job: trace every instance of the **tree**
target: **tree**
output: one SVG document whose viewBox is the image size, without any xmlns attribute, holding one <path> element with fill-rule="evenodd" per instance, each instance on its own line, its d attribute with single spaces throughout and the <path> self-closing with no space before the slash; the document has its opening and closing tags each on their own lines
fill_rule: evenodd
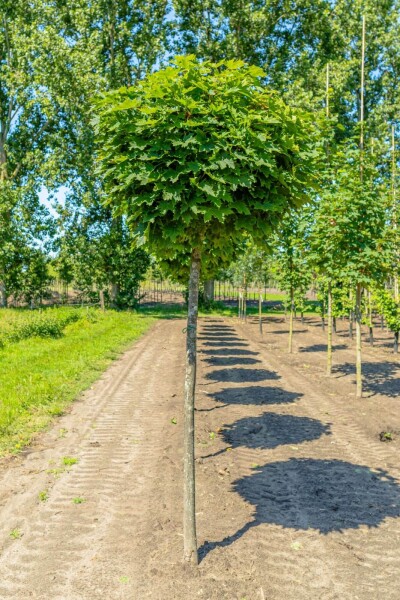
<svg viewBox="0 0 400 600">
<path fill-rule="evenodd" d="M 313 264 L 326 278 L 331 287 L 336 282 L 349 282 L 354 292 L 356 321 L 358 331 L 357 354 L 357 398 L 362 396 L 360 335 L 361 317 L 361 298 L 362 290 L 382 281 L 389 268 L 388 246 L 386 242 L 386 208 L 382 198 L 379 175 L 370 156 L 365 156 L 363 162 L 364 176 L 361 182 L 359 172 L 359 150 L 347 143 L 345 151 L 339 150 L 331 159 L 332 174 L 329 178 L 331 184 L 327 186 L 321 195 L 310 240 Z M 328 354 L 328 374 L 329 372 L 329 358 Z"/>
<path fill-rule="evenodd" d="M 207 265 L 207 251 L 224 259 L 232 253 L 232 248 L 246 231 L 256 240 L 262 239 L 272 231 L 289 208 L 300 205 L 305 199 L 312 175 L 313 154 L 310 117 L 287 107 L 279 96 L 262 86 L 263 71 L 239 61 L 197 62 L 193 56 L 177 57 L 174 64 L 147 77 L 133 88 L 123 89 L 107 94 L 98 102 L 96 123 L 99 146 L 100 171 L 103 175 L 110 203 L 122 214 L 127 214 L 130 226 L 139 228 L 150 249 L 156 256 L 173 260 L 181 255 L 190 255 L 185 391 L 184 488 L 184 559 L 197 565 L 197 550 L 195 516 L 194 442 L 194 400 L 196 369 L 196 341 L 199 281 L 201 265 Z"/>
<path fill-rule="evenodd" d="M 301 308 L 304 303 L 304 297 L 310 286 L 312 276 L 310 268 L 307 261 L 307 256 L 305 246 L 305 231 L 307 227 L 307 222 L 308 210 L 300 214 L 292 212 L 285 217 L 277 232 L 274 242 L 274 276 L 279 283 L 280 289 L 286 292 L 289 298 L 290 306 L 289 335 L 288 350 L 290 354 L 293 349 L 293 320 L 296 307 L 296 299 Z"/>
<path fill-rule="evenodd" d="M 111 303 L 116 306 L 120 305 L 122 298 L 131 298 L 132 282 L 134 263 L 140 266 L 144 250 L 139 250 L 134 258 L 132 244 L 127 235 L 125 222 L 102 204 L 103 190 L 94 167 L 94 135 L 90 112 L 91 98 L 100 91 L 132 85 L 153 68 L 155 63 L 161 60 L 166 50 L 166 37 L 170 27 L 165 22 L 167 0 L 100 0 L 73 3 L 62 0 L 58 5 L 60 22 L 64 25 L 66 37 L 74 41 L 75 55 L 79 60 L 75 74 L 80 102 L 71 122 L 75 132 L 74 143 L 70 145 L 70 173 L 66 184 L 69 190 L 64 207 L 59 207 L 59 227 L 62 231 L 61 244 L 72 252 L 77 275 L 81 264 L 82 276 L 78 278 L 86 291 L 93 281 L 99 289 L 108 289 Z M 126 259 L 129 254 L 130 267 L 126 282 L 122 274 L 126 269 Z M 82 253 L 82 244 L 86 247 Z"/>
<path fill-rule="evenodd" d="M 245 319 L 246 315 L 247 291 L 249 284 L 253 284 L 264 285 L 267 273 L 268 263 L 268 252 L 265 248 L 261 248 L 254 244 L 250 238 L 244 240 L 243 245 L 238 250 L 238 255 L 237 259 L 230 267 L 228 277 L 234 284 L 243 289 L 243 295 L 239 297 L 239 316 Z M 262 333 L 262 316 L 261 312 L 262 304 L 262 298 L 260 292 L 259 309 L 259 325 L 260 333 Z"/>
</svg>

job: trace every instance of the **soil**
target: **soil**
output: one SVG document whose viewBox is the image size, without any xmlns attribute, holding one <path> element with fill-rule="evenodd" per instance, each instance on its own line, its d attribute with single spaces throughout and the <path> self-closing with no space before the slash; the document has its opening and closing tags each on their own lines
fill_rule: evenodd
<svg viewBox="0 0 400 600">
<path fill-rule="evenodd" d="M 268 317 L 261 337 L 256 318 L 243 323 L 233 318 L 207 318 L 200 321 L 196 424 L 198 540 L 201 560 L 198 570 L 182 567 L 182 403 L 184 360 L 183 320 L 160 321 L 99 379 L 47 433 L 41 435 L 26 452 L 3 463 L 0 475 L 0 598 L 55 600 L 196 600 L 371 600 L 400 598 L 400 493 L 399 434 L 400 361 L 390 350 L 388 335 L 379 331 L 375 348 L 364 347 L 365 398 L 355 400 L 354 349 L 344 330 L 335 336 L 334 375 L 325 377 L 325 335 L 316 321 L 297 322 L 293 355 L 286 354 L 288 324 L 278 317 Z M 393 432 L 391 443 L 381 443 L 381 433 Z M 64 466 L 63 457 L 77 458 L 78 463 Z"/>
</svg>

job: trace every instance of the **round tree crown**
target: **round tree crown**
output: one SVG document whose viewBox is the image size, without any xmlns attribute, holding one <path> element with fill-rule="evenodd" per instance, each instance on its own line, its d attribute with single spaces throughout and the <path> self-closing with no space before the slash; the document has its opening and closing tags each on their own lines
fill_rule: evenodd
<svg viewBox="0 0 400 600">
<path fill-rule="evenodd" d="M 175 57 L 173 65 L 151 74 L 134 86 L 107 93 L 97 101 L 96 127 L 99 144 L 99 168 L 105 180 L 109 202 L 122 214 L 126 214 L 132 226 L 139 227 L 153 251 L 163 258 L 171 259 L 191 249 L 206 246 L 217 257 L 227 260 L 233 242 L 244 232 L 249 232 L 256 240 L 265 237 L 290 208 L 298 206 L 307 199 L 307 191 L 311 183 L 316 155 L 311 116 L 287 106 L 277 94 L 263 85 L 264 72 L 260 68 L 247 65 L 241 61 L 200 62 L 193 56 Z"/>
</svg>

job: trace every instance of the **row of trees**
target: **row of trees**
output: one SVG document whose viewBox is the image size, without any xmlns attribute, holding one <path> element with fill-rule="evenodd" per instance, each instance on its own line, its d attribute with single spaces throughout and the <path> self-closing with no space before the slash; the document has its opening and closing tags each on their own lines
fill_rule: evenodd
<svg viewBox="0 0 400 600">
<path fill-rule="evenodd" d="M 366 15 L 370 36 L 365 53 L 366 116 L 370 139 L 382 139 L 382 130 L 398 119 L 399 100 L 395 85 L 400 72 L 400 47 L 397 32 L 398 0 L 373 1 L 325 0 L 266 1 L 256 4 L 247 0 L 223 0 L 217 3 L 180 0 L 95 0 L 91 3 L 41 0 L 34 0 L 27 5 L 24 0 L 5 0 L 0 7 L 0 266 L 1 299 L 4 304 L 8 296 L 27 287 L 29 266 L 47 256 L 60 257 L 60 274 L 67 282 L 72 278 L 88 289 L 108 289 L 113 300 L 119 296 L 122 303 L 130 286 L 123 283 L 127 263 L 134 259 L 135 245 L 123 218 L 116 219 L 111 210 L 102 204 L 104 190 L 94 167 L 94 131 L 91 112 L 91 98 L 101 90 L 131 85 L 168 60 L 171 55 L 192 52 L 204 59 L 239 58 L 264 68 L 266 81 L 291 104 L 313 111 L 322 109 L 325 103 L 326 64 L 330 65 L 329 105 L 331 114 L 335 115 L 334 142 L 345 144 L 354 136 L 354 124 L 359 121 L 360 101 L 359 63 L 361 44 L 360 20 L 362 12 Z M 55 213 L 49 212 L 40 201 L 40 191 L 47 189 L 55 204 Z M 65 201 L 57 202 L 55 192 L 61 186 L 67 189 Z"/>
</svg>

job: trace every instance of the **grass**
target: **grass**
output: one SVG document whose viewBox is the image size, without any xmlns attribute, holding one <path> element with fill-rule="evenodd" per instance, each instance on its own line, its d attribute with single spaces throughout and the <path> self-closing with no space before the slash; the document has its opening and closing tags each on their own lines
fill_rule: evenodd
<svg viewBox="0 0 400 600">
<path fill-rule="evenodd" d="M 182 304 L 151 304 L 140 306 L 139 311 L 140 314 L 161 318 L 187 318 L 187 308 Z M 238 315 L 238 308 L 237 303 L 231 304 L 225 304 L 221 302 L 215 302 L 210 309 L 199 308 L 199 317 L 210 316 L 219 316 L 234 317 Z M 274 315 L 280 315 L 284 314 L 283 308 L 278 306 L 269 306 L 264 303 L 262 309 L 263 316 Z M 318 302 L 310 300 L 307 304 L 305 315 L 315 315 Z M 259 311 L 258 306 L 254 303 L 247 303 L 247 316 L 257 316 Z M 279 300 L 282 300 L 282 295 Z"/>
<path fill-rule="evenodd" d="M 0 456 L 18 452 L 31 441 L 37 432 L 48 426 L 54 417 L 62 414 L 71 402 L 93 383 L 114 359 L 151 326 L 155 320 L 152 315 L 141 315 L 130 312 L 100 311 L 92 311 L 87 315 L 80 309 L 67 309 L 80 311 L 78 319 L 65 326 L 61 335 L 57 333 L 57 337 L 30 337 L 17 341 L 8 340 L 4 347 L 0 349 Z M 25 322 L 29 317 L 26 311 L 3 309 L 0 312 L 0 328 L 10 330 L 16 321 Z M 53 315 L 57 309 L 48 309 Z"/>
</svg>

